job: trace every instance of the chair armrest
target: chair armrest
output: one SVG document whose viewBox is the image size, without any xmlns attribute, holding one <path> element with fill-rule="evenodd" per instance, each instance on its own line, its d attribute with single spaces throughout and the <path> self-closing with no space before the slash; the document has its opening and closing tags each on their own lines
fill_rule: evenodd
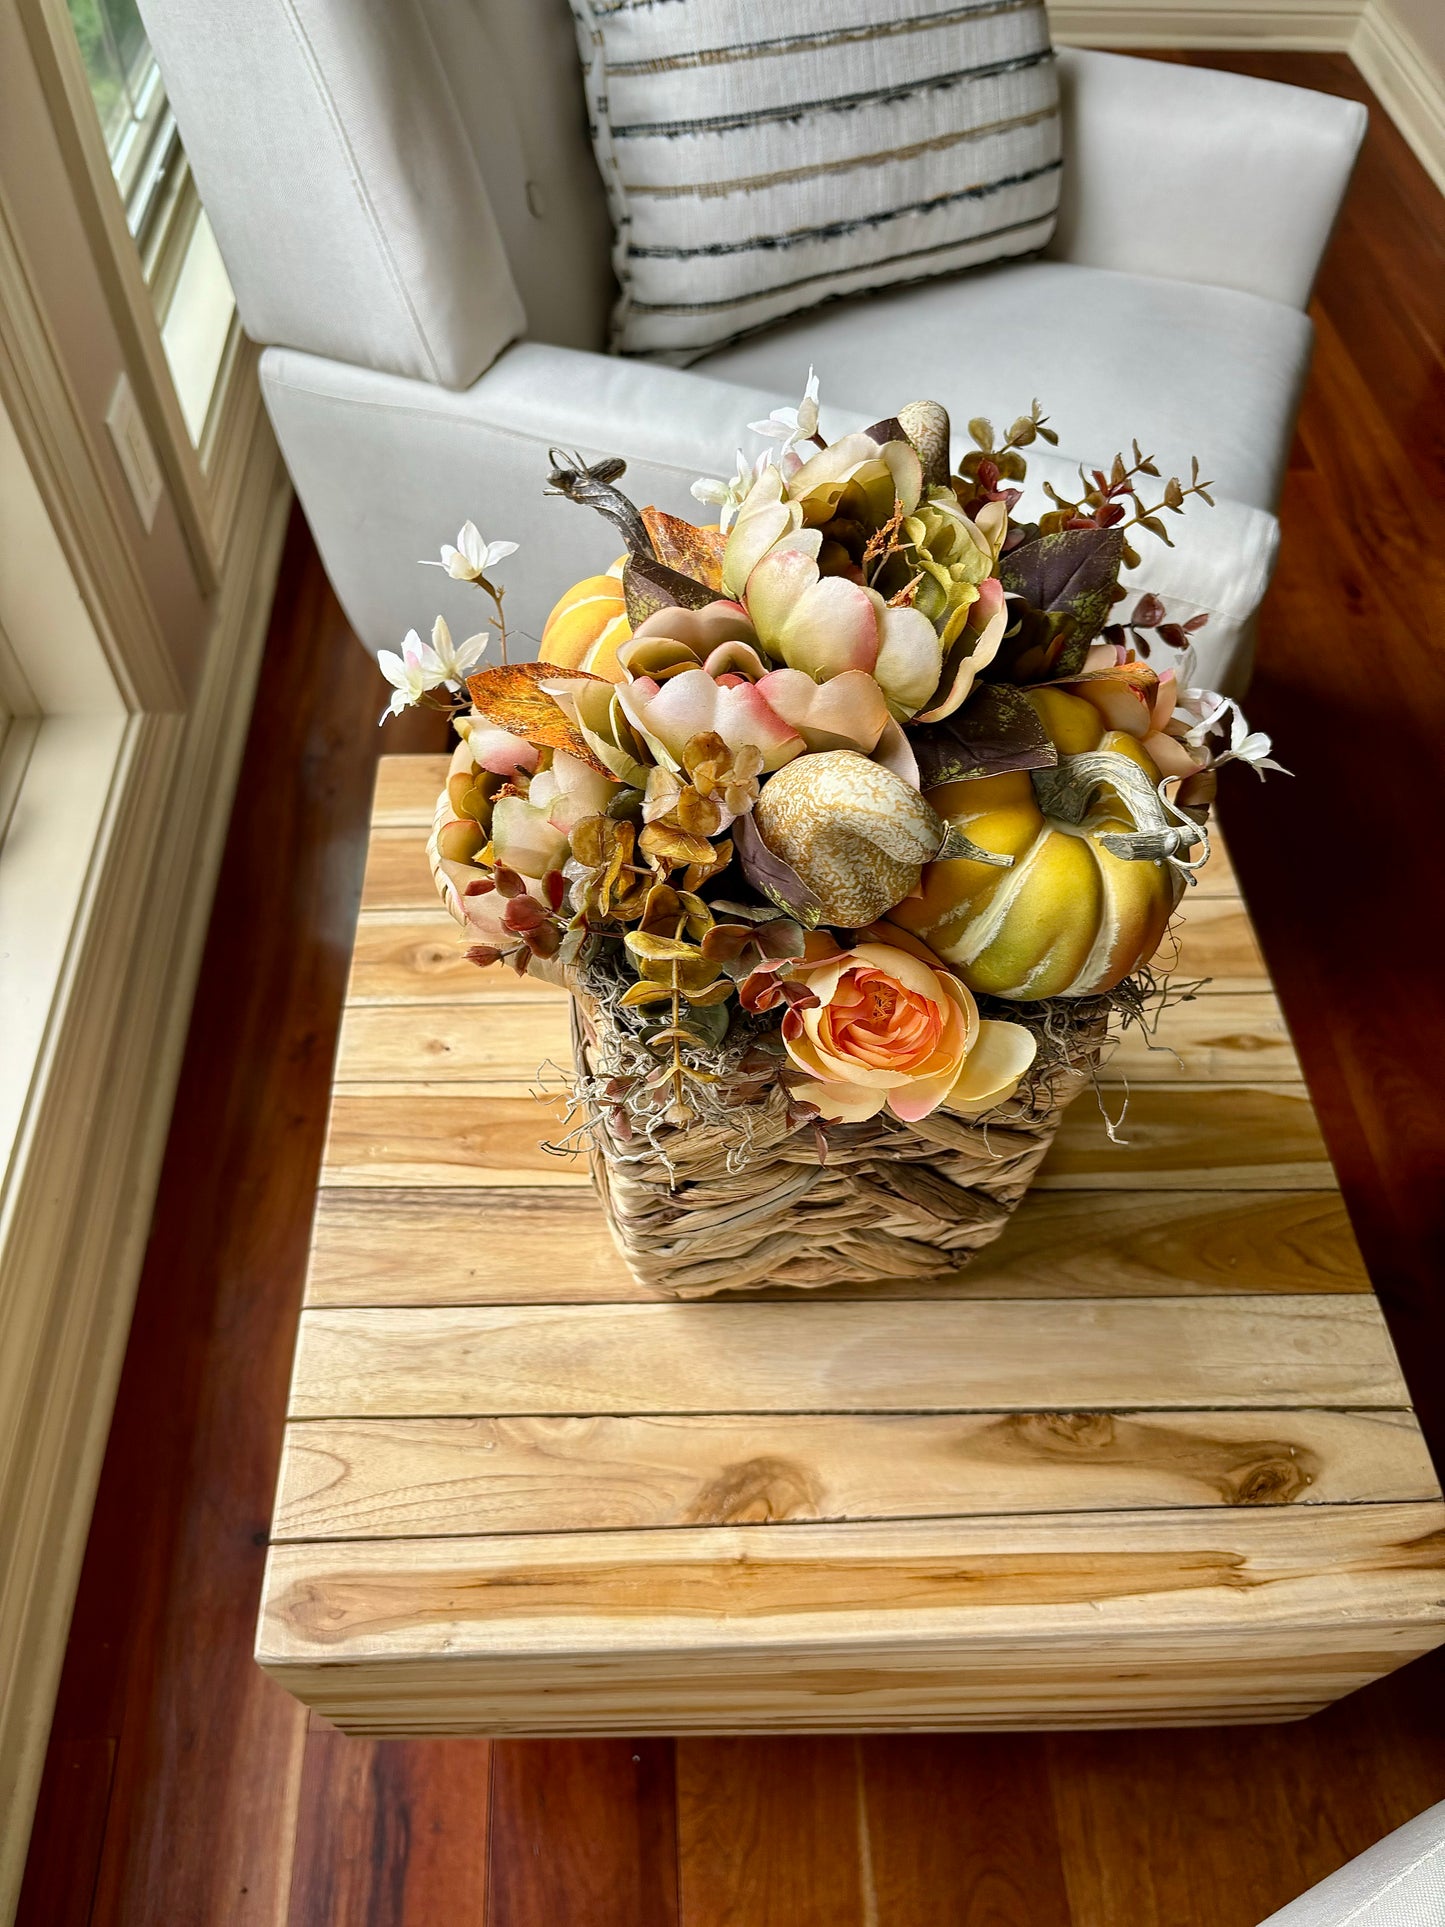
<svg viewBox="0 0 1445 1927">
<path fill-rule="evenodd" d="M 1162 278 L 1224 286 L 1304 308 L 1367 125 L 1366 109 L 1354 101 L 1219 71 L 1066 48 L 1058 54 L 1064 129 L 1064 185 L 1058 228 L 1048 253 L 1073 262 Z"/>
<path fill-rule="evenodd" d="M 615 527 L 544 491 L 553 446 L 627 458 L 626 490 L 637 501 L 702 519 L 689 487 L 698 475 L 729 476 L 746 422 L 763 417 L 788 397 L 669 367 L 525 342 L 514 345 L 471 387 L 461 392 L 287 350 L 268 348 L 260 363 L 263 391 L 283 452 L 328 572 L 359 637 L 369 648 L 393 647 L 408 627 L 424 627 L 439 608 L 460 635 L 478 626 L 476 591 L 416 565 L 471 515 L 488 536 L 516 540 L 524 549 L 507 578 L 507 607 L 518 656 L 531 655 L 553 601 L 578 577 L 607 568 L 622 546 Z M 1177 547 L 1141 543 L 1141 568 L 1127 576 L 1132 598 L 1147 588 L 1161 595 L 1175 620 L 1210 613 L 1198 640 L 1199 680 L 1238 694 L 1247 680 L 1252 616 L 1273 566 L 1279 528 L 1269 513 L 1220 498 L 1215 510 L 1187 514 L 1174 529 Z M 1030 450 L 1029 511 L 1044 509 L 1043 480 L 1065 489 L 1076 477 L 1068 460 L 1038 445 Z M 825 407 L 822 430 L 832 438 L 864 425 L 867 416 Z"/>
</svg>

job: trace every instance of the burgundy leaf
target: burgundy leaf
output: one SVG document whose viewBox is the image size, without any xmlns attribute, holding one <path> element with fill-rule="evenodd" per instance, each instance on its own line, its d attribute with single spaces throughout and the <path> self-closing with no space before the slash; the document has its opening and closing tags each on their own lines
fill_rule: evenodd
<svg viewBox="0 0 1445 1927">
<path fill-rule="evenodd" d="M 1036 537 L 1001 557 L 997 573 L 1006 591 L 1020 597 L 1029 608 L 1046 613 L 1063 613 L 1072 618 L 1071 642 L 1086 645 L 1104 627 L 1112 608 L 1112 598 L 1123 556 L 1123 537 L 1116 529 L 1071 528 Z"/>
<path fill-rule="evenodd" d="M 793 916 L 808 929 L 817 925 L 823 904 L 793 868 L 766 845 L 750 813 L 736 818 L 731 830 L 740 866 L 749 883 L 769 901 Z"/>
<path fill-rule="evenodd" d="M 532 897 L 524 895 L 509 900 L 504 915 L 504 923 L 509 930 L 519 933 L 536 930 L 546 919 L 546 914 L 542 908 Z"/>
</svg>

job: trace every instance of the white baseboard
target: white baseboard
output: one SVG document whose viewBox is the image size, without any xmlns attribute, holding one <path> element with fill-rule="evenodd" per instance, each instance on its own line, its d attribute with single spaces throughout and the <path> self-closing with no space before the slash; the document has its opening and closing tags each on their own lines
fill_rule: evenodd
<svg viewBox="0 0 1445 1927">
<path fill-rule="evenodd" d="M 24 1295 L 33 1339 L 15 1434 L 23 1443 L 0 1468 L 0 1817 L 0 1922 L 13 1917 L 79 1572 L 139 1275 L 219 862 L 265 637 L 291 491 L 268 427 L 260 421 L 237 497 L 234 536 L 199 685 L 187 713 L 133 716 L 109 810 L 114 822 L 95 905 L 79 941 L 62 1047 L 68 1061 L 53 1064 L 57 1116 L 46 1120 L 48 1139 L 66 1143 L 70 1156 L 36 1158 L 47 1179 L 43 1196 L 21 1202 L 4 1249 L 0 1297 Z"/>
<path fill-rule="evenodd" d="M 1155 49 L 1178 48 L 1341 50 L 1348 47 L 1358 22 L 1361 0 L 1268 0 L 1256 6 L 1248 0 L 1047 0 L 1052 34 L 1059 44 L 1095 47 Z"/>
<path fill-rule="evenodd" d="M 1349 48 L 1352 59 L 1438 188 L 1445 194 L 1445 75 L 1433 64 L 1387 0 L 1367 0 Z"/>
<path fill-rule="evenodd" d="M 1440 191 L 1445 192 L 1445 72 L 1431 60 L 1389 0 L 1243 0 L 1047 0 L 1051 30 L 1057 44 L 1124 49 L 1198 48 L 1347 52 Z"/>
</svg>

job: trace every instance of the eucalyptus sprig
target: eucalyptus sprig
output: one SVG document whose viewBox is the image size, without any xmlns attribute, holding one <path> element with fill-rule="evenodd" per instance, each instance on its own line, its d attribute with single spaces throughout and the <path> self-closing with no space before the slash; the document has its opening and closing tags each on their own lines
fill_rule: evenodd
<svg viewBox="0 0 1445 1927">
<path fill-rule="evenodd" d="M 1161 473 L 1153 458 L 1144 455 L 1137 440 L 1132 441 L 1132 463 L 1126 464 L 1122 454 L 1116 454 L 1108 475 L 1101 469 L 1080 467 L 1081 495 L 1077 501 L 1063 495 L 1047 480 L 1042 488 L 1056 506 L 1054 511 L 1040 518 L 1039 527 L 1044 534 L 1062 529 L 1116 528 L 1124 539 L 1123 561 L 1127 567 L 1139 567 L 1139 555 L 1127 538 L 1130 531 L 1141 526 L 1172 547 L 1173 543 L 1161 516 L 1164 511 L 1182 514 L 1187 498 L 1196 495 L 1212 507 L 1211 483 L 1201 482 L 1198 458 L 1191 458 L 1190 484 L 1186 485 L 1173 475 L 1164 482 L 1161 500 L 1147 505 L 1139 489 L 1140 477 L 1159 479 Z"/>
</svg>

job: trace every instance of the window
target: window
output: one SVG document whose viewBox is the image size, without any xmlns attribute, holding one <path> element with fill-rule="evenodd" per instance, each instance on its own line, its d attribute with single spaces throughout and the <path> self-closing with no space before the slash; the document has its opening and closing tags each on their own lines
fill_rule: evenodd
<svg viewBox="0 0 1445 1927">
<path fill-rule="evenodd" d="M 0 626 L 0 846 L 3 841 L 23 780 L 38 726 L 38 705 L 20 667 L 18 656 Z"/>
<path fill-rule="evenodd" d="M 203 448 L 218 383 L 236 327 L 235 303 L 214 238 L 199 201 L 171 109 L 134 0 L 66 0 L 129 229 L 140 256 L 187 430 L 195 447 Z"/>
</svg>

